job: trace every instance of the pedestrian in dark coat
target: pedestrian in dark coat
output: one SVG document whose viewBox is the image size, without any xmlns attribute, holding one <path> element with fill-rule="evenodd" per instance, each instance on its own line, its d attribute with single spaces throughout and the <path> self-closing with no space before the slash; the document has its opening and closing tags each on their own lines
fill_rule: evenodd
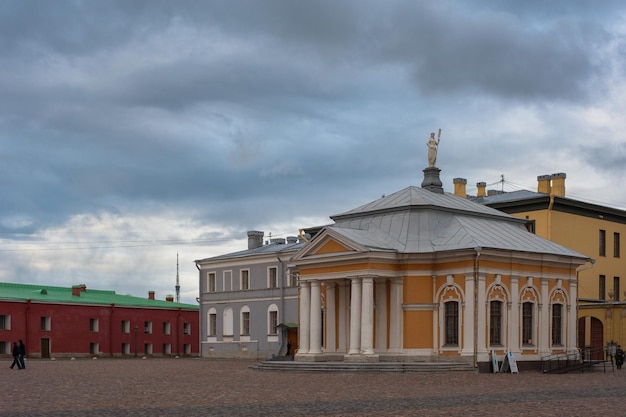
<svg viewBox="0 0 626 417">
<path fill-rule="evenodd" d="M 19 340 L 19 360 L 21 367 L 21 369 L 25 369 L 25 360 L 24 360 L 26 353 L 26 349 L 25 345 L 22 340 Z"/>
<path fill-rule="evenodd" d="M 617 369 L 621 369 L 624 362 L 624 352 L 621 347 L 622 346 L 618 345 L 616 351 L 615 357 L 615 361 L 617 368 Z"/>
<path fill-rule="evenodd" d="M 20 352 L 19 346 L 18 346 L 16 342 L 13 343 L 12 353 L 14 360 L 10 367 L 12 370 L 14 366 L 17 365 L 18 369 L 22 369 L 19 358 Z"/>
</svg>

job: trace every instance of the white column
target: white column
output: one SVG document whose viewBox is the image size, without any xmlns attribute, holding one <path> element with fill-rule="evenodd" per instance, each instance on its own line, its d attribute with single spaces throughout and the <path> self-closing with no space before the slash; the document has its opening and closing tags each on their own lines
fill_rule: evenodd
<svg viewBox="0 0 626 417">
<path fill-rule="evenodd" d="M 550 319 L 549 296 L 549 291 L 548 286 L 549 280 L 545 278 L 541 278 L 541 303 L 539 307 L 540 309 L 540 324 L 539 351 L 541 355 L 547 355 L 550 351 Z"/>
<path fill-rule="evenodd" d="M 334 352 L 337 348 L 336 343 L 336 311 L 335 294 L 336 282 L 328 282 L 326 285 L 326 343 L 326 350 Z"/>
<path fill-rule="evenodd" d="M 401 279 L 394 279 L 390 281 L 390 314 L 389 327 L 390 325 L 389 334 L 389 350 L 393 352 L 400 352 L 402 348 L 402 336 L 403 316 L 402 311 L 403 289 L 403 283 Z"/>
<path fill-rule="evenodd" d="M 311 282 L 310 322 L 310 344 L 309 353 L 316 354 L 321 353 L 321 335 L 322 329 L 321 324 L 321 290 L 319 281 L 316 280 Z"/>
<path fill-rule="evenodd" d="M 308 281 L 300 281 L 300 320 L 298 332 L 299 340 L 298 353 L 308 353 L 310 345 L 310 285 Z"/>
<path fill-rule="evenodd" d="M 477 331 L 478 329 L 477 351 L 478 355 L 487 354 L 487 337 L 488 333 L 486 315 L 488 307 L 486 303 L 486 277 L 484 273 L 479 273 L 478 279 L 477 309 Z"/>
<path fill-rule="evenodd" d="M 350 319 L 350 342 L 348 354 L 360 354 L 361 326 L 361 279 L 357 277 L 353 277 L 351 280 L 351 296 Z"/>
<path fill-rule="evenodd" d="M 474 334 L 475 328 L 474 309 L 478 307 L 475 304 L 475 281 L 473 275 L 465 275 L 465 300 L 463 300 L 463 336 L 462 355 L 468 356 L 473 355 L 474 347 Z"/>
<path fill-rule="evenodd" d="M 362 298 L 361 321 L 361 352 L 364 354 L 374 354 L 373 347 L 373 277 L 364 277 L 362 281 Z"/>
<path fill-rule="evenodd" d="M 576 333 L 577 325 L 577 282 L 574 280 L 570 280 L 570 287 L 569 302 L 567 306 L 568 321 L 567 332 L 567 348 L 568 352 L 575 350 L 577 342 L 577 331 Z"/>
<path fill-rule="evenodd" d="M 379 279 L 376 283 L 376 300 L 374 314 L 375 312 L 376 328 L 376 341 L 375 348 L 379 351 L 385 351 L 387 348 L 387 318 L 388 314 L 387 309 L 387 280 L 379 278 Z"/>
<path fill-rule="evenodd" d="M 519 277 L 515 276 L 511 276 L 511 303 L 510 319 L 508 325 L 509 331 L 508 350 L 514 353 L 521 353 L 520 336 L 521 326 L 519 300 Z"/>
<path fill-rule="evenodd" d="M 339 299 L 338 316 L 338 333 L 339 337 L 338 350 L 342 352 L 347 352 L 347 346 L 349 338 L 349 298 L 348 284 L 347 281 L 339 282 L 339 288 L 338 295 Z"/>
</svg>

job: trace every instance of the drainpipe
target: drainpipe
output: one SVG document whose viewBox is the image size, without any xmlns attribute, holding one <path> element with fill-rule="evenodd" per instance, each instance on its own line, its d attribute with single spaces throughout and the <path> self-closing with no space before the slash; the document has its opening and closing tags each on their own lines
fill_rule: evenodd
<svg viewBox="0 0 626 417">
<path fill-rule="evenodd" d="M 280 285 L 281 291 L 280 310 L 280 314 L 282 314 L 282 322 L 285 318 L 284 301 L 284 290 L 285 284 L 284 280 L 285 276 L 283 269 L 283 262 L 278 254 L 276 254 L 279 266 L 280 274 Z M 279 338 L 279 347 L 278 354 L 279 356 L 283 346 L 284 332 L 282 337 Z M 287 330 L 281 330 L 281 333 L 285 331 Z"/>
<path fill-rule="evenodd" d="M 548 209 L 547 218 L 547 239 L 551 241 L 551 219 L 552 211 L 554 203 L 554 199 L 555 195 L 551 190 L 550 197 L 550 201 Z"/>
<path fill-rule="evenodd" d="M 479 259 L 481 252 L 481 247 L 474 248 L 476 255 L 474 262 L 474 313 L 474 327 L 473 331 L 474 335 L 473 342 L 474 343 L 473 350 L 473 357 L 474 367 L 477 368 L 478 366 L 477 360 L 478 338 L 478 291 L 479 263 Z"/>
<path fill-rule="evenodd" d="M 24 336 L 25 344 L 28 348 L 30 342 L 28 337 L 29 333 L 29 312 L 31 305 L 31 299 L 27 299 L 27 305 L 25 311 L 25 334 Z"/>
</svg>

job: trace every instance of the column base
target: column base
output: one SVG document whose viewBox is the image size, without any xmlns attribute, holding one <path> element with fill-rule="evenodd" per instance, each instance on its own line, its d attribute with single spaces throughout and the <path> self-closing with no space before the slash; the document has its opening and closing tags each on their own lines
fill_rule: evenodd
<svg viewBox="0 0 626 417">
<path fill-rule="evenodd" d="M 357 363 L 375 363 L 380 362 L 380 358 L 378 354 L 348 354 L 344 356 L 344 362 Z"/>
<path fill-rule="evenodd" d="M 323 353 L 297 353 L 294 358 L 294 361 L 301 362 L 323 362 L 328 360 Z"/>
</svg>

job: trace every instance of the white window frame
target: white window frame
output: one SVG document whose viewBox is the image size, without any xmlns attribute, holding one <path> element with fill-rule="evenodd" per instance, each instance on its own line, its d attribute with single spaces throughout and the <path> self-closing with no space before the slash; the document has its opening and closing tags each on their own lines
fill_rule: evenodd
<svg viewBox="0 0 626 417">
<path fill-rule="evenodd" d="M 217 312 L 215 308 L 211 307 L 207 313 L 207 341 L 216 341 L 217 337 Z M 214 320 L 211 319 L 213 315 Z"/>
<path fill-rule="evenodd" d="M 214 272 L 208 272 L 207 275 L 207 292 L 209 293 L 213 293 L 217 292 L 216 281 L 216 272 L 212 271 Z"/>
<path fill-rule="evenodd" d="M 232 270 L 224 270 L 222 276 L 223 274 L 223 287 L 224 291 L 232 291 L 233 289 Z"/>
<path fill-rule="evenodd" d="M 99 332 L 99 319 L 97 318 L 91 318 L 90 321 L 90 332 L 95 333 Z"/>
<path fill-rule="evenodd" d="M 0 323 L 2 323 L 2 325 L 0 328 L 0 330 L 11 330 L 11 315 L 9 314 L 2 314 L 4 315 L 0 315 L 0 319 L 1 317 Z"/>
<path fill-rule="evenodd" d="M 272 266 L 267 268 L 267 288 L 278 288 L 279 286 L 278 279 L 278 269 L 276 266 Z M 272 271 L 275 271 L 275 275 L 273 278 L 272 275 Z M 271 281 L 273 280 L 274 282 Z"/>
<path fill-rule="evenodd" d="M 250 270 L 248 269 L 243 269 L 241 270 L 240 271 L 240 290 L 249 290 L 250 288 Z M 246 285 L 244 285 L 244 275 L 245 277 L 245 281 Z"/>
<path fill-rule="evenodd" d="M 250 321 L 250 308 L 246 305 L 245 305 L 241 307 L 240 314 L 240 340 L 243 341 L 249 341 L 250 339 L 250 328 L 251 330 Z M 246 313 L 248 316 L 248 325 L 247 332 L 243 330 L 245 330 L 245 317 Z"/>
<path fill-rule="evenodd" d="M 267 313 L 267 326 L 268 342 L 278 342 L 278 329 L 277 327 L 280 322 L 279 309 L 275 304 L 271 304 L 268 308 Z M 275 324 L 272 323 L 272 313 L 276 314 Z"/>
</svg>

